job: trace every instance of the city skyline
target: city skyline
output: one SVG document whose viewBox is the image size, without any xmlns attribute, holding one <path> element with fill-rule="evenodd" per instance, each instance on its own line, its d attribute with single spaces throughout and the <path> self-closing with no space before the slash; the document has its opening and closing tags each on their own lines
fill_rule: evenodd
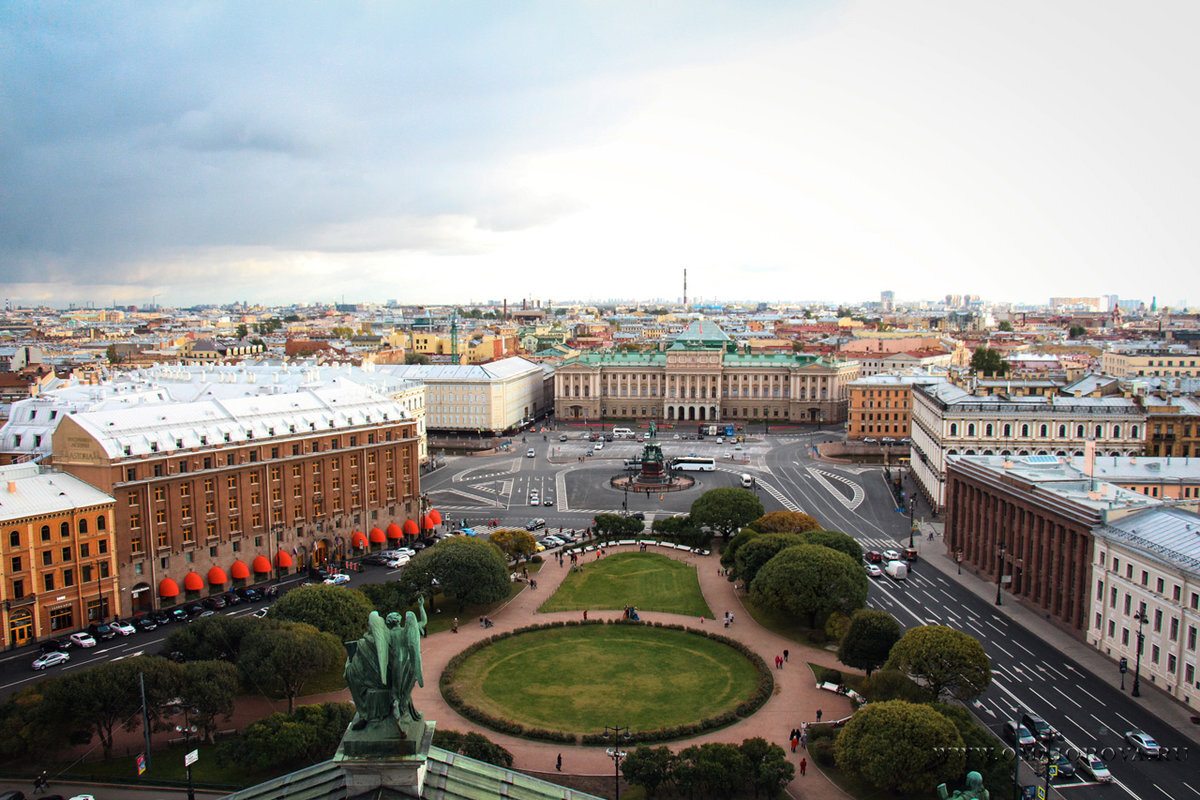
<svg viewBox="0 0 1200 800">
<path fill-rule="evenodd" d="M 689 298 L 763 297 L 775 302 L 862 302 L 892 289 L 898 305 L 966 291 L 992 302 L 1045 303 L 1050 296 L 1116 295 L 1176 307 L 1200 289 L 1194 263 L 1200 244 L 1188 218 L 1200 199 L 1192 141 L 1200 126 L 1187 101 L 1200 82 L 1190 64 L 1191 4 L 1168 3 L 1141 10 L 1134 25 L 1117 3 L 968 5 L 930 0 L 915 3 L 847 2 L 720 4 L 487 5 L 159 5 L 151 8 L 15 3 L 3 8 L 0 58 L 11 92 L 0 108 L 0 170 L 7 192 L 0 210 L 0 290 L 15 304 L 179 305 L 332 301 L 461 304 L 486 298 L 680 297 L 683 267 L 689 270 Z"/>
</svg>

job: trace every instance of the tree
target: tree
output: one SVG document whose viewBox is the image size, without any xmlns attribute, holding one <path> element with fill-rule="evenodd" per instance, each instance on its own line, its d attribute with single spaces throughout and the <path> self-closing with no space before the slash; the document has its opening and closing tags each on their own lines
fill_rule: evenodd
<svg viewBox="0 0 1200 800">
<path fill-rule="evenodd" d="M 712 537 L 711 533 L 703 531 L 688 515 L 682 516 L 672 516 L 654 520 L 652 524 L 652 530 L 682 545 L 695 548 L 706 548 L 710 546 Z"/>
<path fill-rule="evenodd" d="M 954 724 L 963 740 L 965 747 L 964 771 L 979 771 L 983 777 L 985 786 L 994 798 L 1006 798 L 1013 796 L 1013 785 L 1011 764 L 1004 749 L 996 747 L 993 734 L 976 722 L 969 712 L 963 706 L 940 703 L 934 703 L 929 706 Z"/>
<path fill-rule="evenodd" d="M 1013 326 L 1011 322 L 1007 321 L 1002 321 L 998 323 L 998 330 L 1001 332 L 1013 332 Z"/>
<path fill-rule="evenodd" d="M 745 527 L 727 542 L 721 553 L 721 557 L 720 561 L 722 566 L 732 570 L 736 562 L 736 555 L 738 551 L 742 547 L 755 538 L 762 535 L 757 531 L 749 527 Z"/>
<path fill-rule="evenodd" d="M 621 771 L 628 783 L 645 788 L 647 797 L 655 796 L 659 787 L 668 781 L 672 773 L 675 757 L 668 746 L 653 748 L 646 746 L 639 746 L 629 754 L 621 766 Z"/>
<path fill-rule="evenodd" d="M 849 628 L 841 640 L 837 654 L 839 661 L 848 666 L 865 670 L 868 676 L 886 662 L 892 648 L 902 635 L 901 627 L 894 617 L 885 611 L 864 608 L 856 611 L 852 615 Z"/>
<path fill-rule="evenodd" d="M 867 593 L 867 577 L 860 564 L 844 554 L 819 545 L 804 544 L 787 548 L 781 551 L 761 568 L 751 586 L 751 600 L 757 605 L 797 616 L 807 616 L 809 628 L 816 626 L 818 618 L 835 611 L 849 614 L 865 605 Z"/>
<path fill-rule="evenodd" d="M 342 641 L 333 635 L 304 623 L 283 623 L 277 627 L 264 627 L 244 639 L 238 666 L 247 683 L 258 688 L 261 692 L 282 694 L 287 699 L 289 713 L 295 709 L 295 700 L 303 691 L 305 684 L 314 677 L 328 672 L 346 659 Z"/>
<path fill-rule="evenodd" d="M 418 587 L 429 586 L 435 579 L 446 594 L 455 597 L 460 611 L 470 604 L 487 605 L 507 597 L 510 583 L 508 566 L 499 548 L 483 539 L 466 536 L 452 536 L 419 553 L 406 567 L 406 577 Z"/>
<path fill-rule="evenodd" d="M 434 733 L 432 742 L 435 746 L 473 758 L 477 760 L 503 767 L 511 767 L 513 763 L 512 753 L 481 734 L 474 732 L 463 733 L 458 731 L 437 729 Z"/>
<path fill-rule="evenodd" d="M 191 661 L 183 664 L 183 680 L 179 698 L 192 709 L 190 718 L 210 743 L 215 743 L 214 737 L 218 726 L 216 721 L 221 717 L 228 721 L 234 710 L 234 702 L 239 689 L 239 677 L 237 668 L 233 664 L 222 661 Z"/>
<path fill-rule="evenodd" d="M 119 355 L 115 344 L 111 344 L 107 346 L 105 353 L 108 364 L 116 364 L 120 363 L 121 359 Z"/>
<path fill-rule="evenodd" d="M 971 361 L 971 371 L 978 374 L 1002 376 L 1008 372 L 1009 366 L 1003 359 L 999 352 L 991 348 L 979 347 L 974 351 Z"/>
<path fill-rule="evenodd" d="M 426 365 L 431 363 L 429 358 L 427 355 L 413 352 L 405 353 L 404 363 L 407 365 L 411 365 L 415 364 Z"/>
<path fill-rule="evenodd" d="M 597 514 L 594 519 L 593 529 L 601 536 L 613 536 L 618 537 L 626 535 L 637 535 L 644 531 L 644 521 L 636 518 L 617 514 Z"/>
<path fill-rule="evenodd" d="M 528 558 L 537 552 L 537 542 L 528 531 L 519 529 L 501 529 L 492 532 L 488 538 L 489 542 L 497 546 L 510 561 L 517 561 Z"/>
<path fill-rule="evenodd" d="M 220 660 L 236 662 L 243 638 L 252 631 L 270 622 L 246 616 L 216 615 L 196 620 L 185 626 L 176 627 L 166 639 L 164 652 L 180 652 L 186 661 L 197 661 Z"/>
<path fill-rule="evenodd" d="M 863 556 L 862 546 L 852 537 L 841 532 L 828 530 L 814 530 L 804 534 L 808 543 L 823 546 L 844 553 L 850 557 L 857 563 L 861 563 Z"/>
<path fill-rule="evenodd" d="M 274 770 L 327 760 L 333 755 L 355 712 L 353 704 L 344 702 L 307 705 L 286 713 L 276 713 L 250 724 L 240 736 L 222 744 L 218 751 L 218 760 L 235 762 L 253 770 Z"/>
<path fill-rule="evenodd" d="M 835 742 L 835 754 L 838 767 L 855 774 L 884 791 L 899 794 L 914 794 L 961 775 L 965 761 L 962 739 L 953 723 L 928 706 L 895 700 L 864 705 L 848 721 Z"/>
<path fill-rule="evenodd" d="M 71 743 L 70 739 L 74 720 L 70 717 L 51 713 L 46 698 L 46 689 L 58 679 L 53 678 L 43 680 L 22 689 L 9 696 L 0 707 L 0 729 L 5 732 L 0 738 L 0 761 L 19 761 L 36 757 L 40 759 Z"/>
<path fill-rule="evenodd" d="M 737 550 L 732 571 L 733 576 L 744 581 L 746 585 L 750 585 L 763 565 L 767 563 L 777 554 L 785 548 L 807 543 L 806 538 L 798 534 L 777 533 L 779 534 L 764 534 L 756 537 Z"/>
<path fill-rule="evenodd" d="M 248 335 L 248 327 L 244 324 L 237 324 L 235 331 L 235 337 L 239 340 L 245 339 Z"/>
<path fill-rule="evenodd" d="M 421 588 L 408 581 L 389 581 L 379 584 L 365 584 L 360 589 L 373 605 L 375 610 L 385 615 L 393 611 L 413 610 L 418 597 L 422 592 Z"/>
<path fill-rule="evenodd" d="M 361 637 L 366 630 L 367 619 L 374 606 L 361 591 L 340 586 L 322 584 L 293 589 L 280 597 L 270 608 L 269 619 L 309 624 L 320 630 L 334 634 L 339 642 L 351 641 Z"/>
<path fill-rule="evenodd" d="M 886 664 L 888 668 L 898 670 L 923 683 L 936 701 L 946 695 L 963 701 L 975 698 L 986 690 L 991 680 L 990 662 L 980 642 L 972 636 L 945 626 L 929 625 L 909 629 L 893 647 Z"/>
<path fill-rule="evenodd" d="M 754 493 L 746 489 L 731 487 L 723 487 L 707 491 L 692 504 L 689 514 L 698 525 L 710 527 L 727 539 L 738 530 L 750 522 L 763 516 L 764 510 L 761 502 Z"/>
<path fill-rule="evenodd" d="M 676 769 L 680 789 L 686 789 L 690 797 L 697 789 L 705 796 L 715 796 L 729 798 L 748 781 L 748 765 L 745 757 L 736 746 L 724 743 L 708 743 L 689 747 L 679 753 Z"/>
<path fill-rule="evenodd" d="M 749 523 L 748 527 L 761 533 L 802 533 L 807 531 L 819 529 L 820 525 L 815 518 L 805 513 L 785 510 L 770 512 Z"/>
<path fill-rule="evenodd" d="M 1080 325 L 1074 325 L 1069 328 L 1068 338 L 1074 340 L 1083 338 L 1086 334 L 1086 329 Z"/>
<path fill-rule="evenodd" d="M 746 761 L 748 775 L 755 788 L 755 797 L 761 792 L 767 798 L 777 797 L 794 776 L 795 767 L 789 762 L 784 749 L 777 744 L 769 743 L 764 739 L 757 737 L 743 740 L 739 749 Z"/>
</svg>

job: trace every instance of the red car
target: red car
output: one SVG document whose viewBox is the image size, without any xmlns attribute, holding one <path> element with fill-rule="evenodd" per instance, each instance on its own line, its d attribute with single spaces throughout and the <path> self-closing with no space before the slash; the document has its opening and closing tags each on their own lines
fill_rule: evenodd
<svg viewBox="0 0 1200 800">
<path fill-rule="evenodd" d="M 882 563 L 883 559 L 882 554 L 877 551 L 870 550 L 865 552 L 864 559 L 869 563 Z"/>
</svg>

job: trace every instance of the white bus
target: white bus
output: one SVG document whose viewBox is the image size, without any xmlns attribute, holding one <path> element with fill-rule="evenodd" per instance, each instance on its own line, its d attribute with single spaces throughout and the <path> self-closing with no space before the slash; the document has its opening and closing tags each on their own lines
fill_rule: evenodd
<svg viewBox="0 0 1200 800">
<path fill-rule="evenodd" d="M 715 458 L 707 457 L 686 456 L 673 459 L 672 464 L 672 468 L 676 470 L 689 471 L 715 471 Z"/>
<path fill-rule="evenodd" d="M 613 438 L 633 438 L 634 434 L 632 430 L 628 428 L 618 427 L 614 427 L 612 431 Z"/>
</svg>

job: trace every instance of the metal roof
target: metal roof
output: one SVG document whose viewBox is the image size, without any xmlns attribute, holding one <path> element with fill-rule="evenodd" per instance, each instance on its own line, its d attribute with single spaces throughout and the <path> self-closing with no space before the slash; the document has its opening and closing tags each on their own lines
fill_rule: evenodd
<svg viewBox="0 0 1200 800">
<path fill-rule="evenodd" d="M 0 524 L 32 516 L 64 512 L 80 508 L 87 508 L 115 502 L 113 497 L 68 474 L 48 471 L 35 464 L 26 463 L 0 467 Z"/>
</svg>

